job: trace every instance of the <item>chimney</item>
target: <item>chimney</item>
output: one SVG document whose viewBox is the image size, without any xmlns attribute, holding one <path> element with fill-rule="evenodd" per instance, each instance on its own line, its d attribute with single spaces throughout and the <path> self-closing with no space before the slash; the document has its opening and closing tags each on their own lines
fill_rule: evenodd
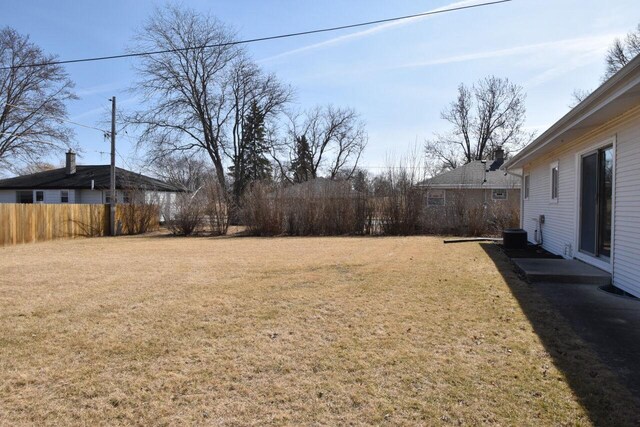
<svg viewBox="0 0 640 427">
<path fill-rule="evenodd" d="M 66 158 L 65 171 L 66 175 L 74 175 L 76 172 L 76 153 L 75 153 L 70 149 L 66 154 Z"/>
<path fill-rule="evenodd" d="M 498 146 L 494 151 L 494 160 L 504 160 L 504 151 L 502 147 L 500 146 Z"/>
</svg>

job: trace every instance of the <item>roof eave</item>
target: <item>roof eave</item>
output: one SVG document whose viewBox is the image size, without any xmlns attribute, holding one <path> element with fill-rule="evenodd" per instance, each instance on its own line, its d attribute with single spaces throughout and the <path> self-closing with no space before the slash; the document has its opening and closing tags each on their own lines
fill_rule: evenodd
<svg viewBox="0 0 640 427">
<path fill-rule="evenodd" d="M 574 126 L 578 124 L 592 113 L 605 107 L 613 101 L 618 98 L 628 90 L 640 83 L 640 73 L 633 78 L 634 73 L 640 68 L 640 54 L 614 75 L 600 86 L 532 142 L 510 159 L 506 161 L 502 168 L 507 169 L 511 169 L 522 168 L 527 162 L 536 152 L 554 141 L 561 134 L 569 130 Z M 621 89 L 613 93 L 610 93 L 619 85 L 624 84 L 625 80 L 630 80 Z"/>
</svg>

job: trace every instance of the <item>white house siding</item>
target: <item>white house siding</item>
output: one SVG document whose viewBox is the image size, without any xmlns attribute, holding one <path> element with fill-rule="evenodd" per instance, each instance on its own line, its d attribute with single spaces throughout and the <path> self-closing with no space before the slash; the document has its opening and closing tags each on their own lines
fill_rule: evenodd
<svg viewBox="0 0 640 427">
<path fill-rule="evenodd" d="M 103 198 L 102 190 L 78 190 L 78 194 L 77 203 L 88 204 L 99 204 L 104 203 Z"/>
<path fill-rule="evenodd" d="M 529 198 L 523 201 L 523 210 L 522 221 L 523 227 L 528 233 L 529 240 L 533 242 L 536 223 L 532 219 L 545 214 L 545 223 L 543 227 L 543 247 L 553 253 L 569 258 L 577 256 L 576 239 L 578 215 L 577 210 L 578 195 L 576 166 L 579 153 L 606 142 L 615 137 L 615 170 L 613 252 L 611 269 L 614 284 L 620 288 L 640 297 L 640 283 L 637 279 L 640 268 L 637 263 L 640 258 L 640 109 L 635 109 L 572 142 L 565 143 L 563 147 L 525 166 L 524 174 L 530 174 L 530 191 Z M 550 165 L 556 161 L 559 165 L 559 195 L 557 204 L 550 201 Z"/>
<path fill-rule="evenodd" d="M 575 191 L 575 156 L 569 153 L 546 159 L 525 170 L 525 174 L 530 174 L 530 190 L 528 200 L 524 200 L 524 208 L 522 214 L 522 221 L 523 227 L 528 233 L 529 240 L 535 243 L 535 232 L 539 215 L 545 215 L 542 238 L 543 242 L 543 247 L 551 252 L 562 255 L 571 256 L 570 252 L 573 248 L 574 233 Z M 557 202 L 551 202 L 551 192 L 550 165 L 558 161 L 559 175 L 559 193 Z"/>
<path fill-rule="evenodd" d="M 34 201 L 35 199 L 35 191 L 43 191 L 43 203 L 52 204 L 56 204 L 61 202 L 61 190 L 31 190 L 34 195 Z M 16 194 L 16 190 L 0 190 L 0 203 L 16 203 L 17 199 Z M 68 190 L 69 199 L 68 203 L 76 203 L 76 194 L 75 190 Z"/>
<path fill-rule="evenodd" d="M 145 194 L 145 199 L 147 203 L 154 203 L 158 205 L 160 210 L 160 221 L 163 222 L 174 217 L 176 209 L 176 193 L 171 192 L 167 192 L 147 191 Z"/>
<path fill-rule="evenodd" d="M 615 185 L 614 235 L 613 278 L 615 285 L 635 295 L 640 297 L 640 283 L 638 279 L 640 268 L 638 262 L 640 258 L 640 113 L 634 123 L 628 123 L 620 128 L 617 133 Z"/>
<path fill-rule="evenodd" d="M 14 190 L 0 190 L 0 203 L 15 203 L 16 201 L 16 195 Z"/>
<path fill-rule="evenodd" d="M 44 190 L 44 203 L 51 204 L 56 204 L 61 203 L 61 190 Z M 76 203 L 75 190 L 67 190 L 69 196 L 68 203 L 73 204 L 71 203 Z"/>
</svg>

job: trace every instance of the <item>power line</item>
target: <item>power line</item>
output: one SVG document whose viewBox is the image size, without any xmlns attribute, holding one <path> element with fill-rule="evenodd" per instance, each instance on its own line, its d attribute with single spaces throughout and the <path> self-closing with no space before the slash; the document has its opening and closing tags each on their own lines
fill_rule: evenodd
<svg viewBox="0 0 640 427">
<path fill-rule="evenodd" d="M 209 44 L 197 46 L 144 52 L 137 52 L 125 54 L 65 60 L 36 63 L 2 67 L 0 69 L 1 70 L 66 64 L 110 60 L 153 55 L 209 48 L 222 47 L 260 42 L 330 32 L 385 23 L 404 20 L 462 10 L 494 5 L 513 1 L 511 0 L 496 0 L 488 2 L 464 6 L 454 7 L 415 14 L 345 25 L 319 29 L 284 34 L 215 44 Z"/>
</svg>

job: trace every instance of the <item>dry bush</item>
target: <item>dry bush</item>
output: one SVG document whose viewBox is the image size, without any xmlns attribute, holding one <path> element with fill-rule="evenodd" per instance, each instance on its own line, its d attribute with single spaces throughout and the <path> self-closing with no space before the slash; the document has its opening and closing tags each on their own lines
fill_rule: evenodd
<svg viewBox="0 0 640 427">
<path fill-rule="evenodd" d="M 277 235 L 283 233 L 283 224 L 282 217 L 283 211 L 282 206 L 277 206 L 277 202 L 280 198 L 278 187 L 263 183 L 254 183 L 245 194 L 243 200 L 244 201 L 241 215 L 244 223 L 247 227 L 247 233 L 254 235 Z"/>
<path fill-rule="evenodd" d="M 443 234 L 465 236 L 497 236 L 506 228 L 517 227 L 519 223 L 519 209 L 517 204 L 510 201 L 497 201 L 487 202 L 482 199 L 478 199 L 479 194 L 474 195 L 464 190 L 447 190 L 446 197 L 446 205 L 441 207 L 428 207 L 424 210 L 423 221 L 425 234 Z"/>
<path fill-rule="evenodd" d="M 229 211 L 229 196 L 216 180 L 212 180 L 204 186 L 205 198 L 204 213 L 208 220 L 210 231 L 212 235 L 225 235 L 228 230 L 230 218 Z"/>
<path fill-rule="evenodd" d="M 417 234 L 422 232 L 421 222 L 422 200 L 419 191 L 412 188 L 404 182 L 400 182 L 397 186 L 395 185 L 386 197 L 381 200 L 379 214 L 380 229 L 382 234 L 391 235 L 410 235 Z"/>
<path fill-rule="evenodd" d="M 134 182 L 127 182 L 125 179 L 125 186 L 124 190 L 125 198 L 125 203 L 118 203 L 116 210 L 119 234 L 142 234 L 158 228 L 160 217 L 160 199 L 157 193 L 155 193 L 138 185 Z"/>
<path fill-rule="evenodd" d="M 483 204 L 475 205 L 468 206 L 464 216 L 465 221 L 464 221 L 461 234 L 469 236 L 480 236 L 488 234 L 488 219 L 490 215 L 491 208 Z"/>
<path fill-rule="evenodd" d="M 176 194 L 175 202 L 171 215 L 166 215 L 166 225 L 172 234 L 177 235 L 187 236 L 196 232 L 201 225 L 203 221 L 205 213 L 205 202 L 203 197 L 199 194 L 183 193 Z"/>
<path fill-rule="evenodd" d="M 492 209 L 492 214 L 490 222 L 490 234 L 500 234 L 504 229 L 511 228 L 518 228 L 520 225 L 520 212 L 519 205 L 515 203 L 508 203 L 506 204 L 494 205 Z"/>
<path fill-rule="evenodd" d="M 121 222 L 123 234 L 142 234 L 157 228 L 159 219 L 159 209 L 158 205 L 151 203 L 144 203 L 140 204 L 134 203 L 127 203 L 125 204 L 119 204 L 117 208 L 118 220 Z"/>
<path fill-rule="evenodd" d="M 424 207 L 423 193 L 416 188 L 416 184 L 423 178 L 421 171 L 419 151 L 415 148 L 397 162 L 391 162 L 386 171 L 380 179 L 382 197 L 378 214 L 381 232 L 388 235 L 411 235 L 423 232 L 422 212 Z"/>
<path fill-rule="evenodd" d="M 245 196 L 242 216 L 248 232 L 255 235 L 333 235 L 364 234 L 366 230 L 370 230 L 373 222 L 373 216 L 366 196 L 352 190 L 350 182 L 318 179 L 287 187 L 282 187 L 261 183 L 254 184 Z"/>
</svg>

